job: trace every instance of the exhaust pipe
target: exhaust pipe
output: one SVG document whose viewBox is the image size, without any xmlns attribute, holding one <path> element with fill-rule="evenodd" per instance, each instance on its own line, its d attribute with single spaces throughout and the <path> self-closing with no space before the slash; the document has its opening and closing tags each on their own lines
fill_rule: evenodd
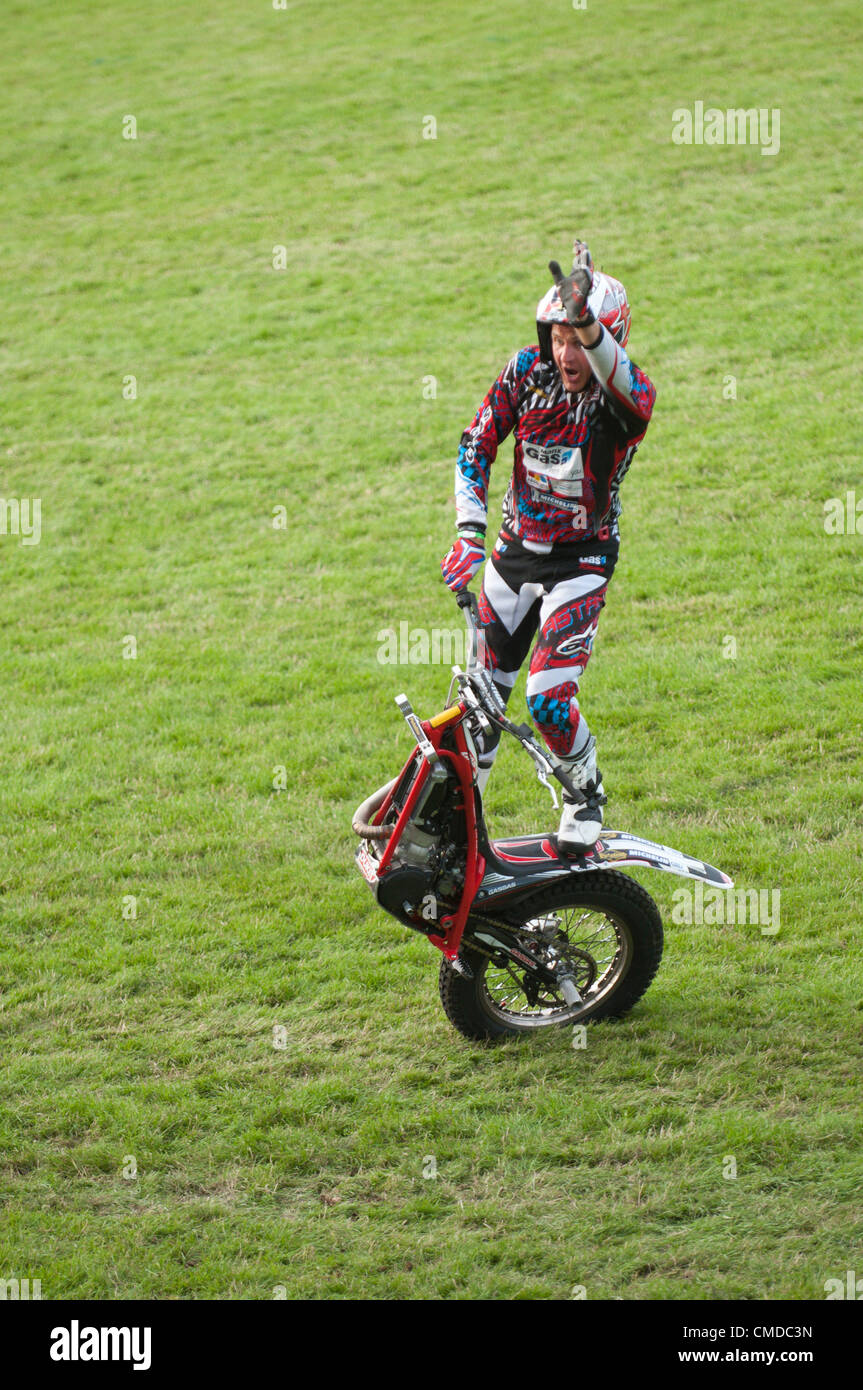
<svg viewBox="0 0 863 1390">
<path fill-rule="evenodd" d="M 375 826 L 368 823 L 383 804 L 386 797 L 396 784 L 397 778 L 393 779 L 370 796 L 357 808 L 352 821 L 352 828 L 355 834 L 361 838 L 381 841 L 389 839 L 393 827 Z"/>
</svg>

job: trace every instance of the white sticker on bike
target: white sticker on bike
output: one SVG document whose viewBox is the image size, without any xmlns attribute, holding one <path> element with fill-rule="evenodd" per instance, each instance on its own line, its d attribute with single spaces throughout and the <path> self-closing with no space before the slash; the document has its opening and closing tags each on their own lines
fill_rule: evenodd
<svg viewBox="0 0 863 1390">
<path fill-rule="evenodd" d="M 577 505 L 572 499 L 582 498 L 584 468 L 581 448 L 559 445 L 543 446 L 530 441 L 522 441 L 522 454 L 529 487 L 536 500 L 547 502 L 551 501 L 562 507 Z"/>
<path fill-rule="evenodd" d="M 360 846 L 355 857 L 362 873 L 367 882 L 372 886 L 376 885 L 378 879 L 377 870 L 377 866 L 368 851 L 364 842 Z"/>
</svg>

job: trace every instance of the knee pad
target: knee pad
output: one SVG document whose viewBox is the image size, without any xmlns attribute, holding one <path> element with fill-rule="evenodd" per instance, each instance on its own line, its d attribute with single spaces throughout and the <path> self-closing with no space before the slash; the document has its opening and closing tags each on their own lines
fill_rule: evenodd
<svg viewBox="0 0 863 1390">
<path fill-rule="evenodd" d="M 566 756 L 572 746 L 580 716 L 576 696 L 575 682 L 567 682 L 544 692 L 527 695 L 527 707 L 532 718 L 551 749 L 559 756 Z"/>
</svg>

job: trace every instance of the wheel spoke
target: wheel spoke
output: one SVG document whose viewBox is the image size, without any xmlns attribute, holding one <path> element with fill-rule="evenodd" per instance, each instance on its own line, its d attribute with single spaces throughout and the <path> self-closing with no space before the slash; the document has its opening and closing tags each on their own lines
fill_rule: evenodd
<svg viewBox="0 0 863 1390">
<path fill-rule="evenodd" d="M 655 902 L 638 882 L 611 869 L 588 875 L 570 875 L 538 891 L 528 907 L 518 911 L 518 896 L 500 915 L 497 903 L 488 915 L 480 909 L 469 917 L 464 936 L 464 971 L 443 960 L 438 978 L 441 1000 L 451 1022 L 467 1038 L 488 1039 L 521 1036 L 546 1029 L 567 1028 L 584 1021 L 624 1017 L 649 987 L 661 960 L 663 940 L 661 916 Z M 562 990 L 572 998 L 567 976 L 577 992 L 575 1002 L 567 1003 Z"/>
<path fill-rule="evenodd" d="M 554 948 L 558 955 L 569 963 L 583 1000 L 588 994 L 592 1002 L 608 990 L 620 969 L 624 952 L 620 930 L 614 918 L 601 910 L 572 906 L 542 914 L 526 922 L 521 930 L 526 933 L 526 943 L 536 952 L 540 945 Z M 524 974 L 520 976 L 512 961 L 500 966 L 489 961 L 485 975 L 485 986 L 491 1006 L 506 1015 L 527 1019 L 577 1013 L 579 1006 L 567 1005 L 556 988 L 544 982 L 538 985 L 533 1004 L 526 993 Z"/>
</svg>

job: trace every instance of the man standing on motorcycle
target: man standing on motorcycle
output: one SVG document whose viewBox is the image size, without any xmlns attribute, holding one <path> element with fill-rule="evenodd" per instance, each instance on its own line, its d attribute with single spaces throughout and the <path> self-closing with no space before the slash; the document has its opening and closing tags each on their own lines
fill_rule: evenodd
<svg viewBox="0 0 863 1390">
<path fill-rule="evenodd" d="M 535 636 L 527 684 L 527 707 L 548 747 L 558 756 L 584 799 L 580 804 L 565 798 L 558 837 L 559 847 L 575 854 L 593 847 L 601 831 L 605 797 L 593 738 L 576 701 L 578 685 L 588 660 L 619 549 L 619 486 L 648 427 L 656 389 L 625 353 L 631 314 L 623 284 L 595 269 L 586 244 L 575 241 L 572 273 L 565 277 L 556 261 L 549 264 L 555 282 L 536 309 L 539 345 L 518 350 L 497 378 L 462 438 L 456 468 L 457 540 L 440 565 L 446 582 L 455 593 L 463 589 L 484 562 L 490 470 L 501 441 L 515 431 L 514 468 L 503 505 L 503 525 L 484 574 L 479 601 L 488 661 L 503 702 L 507 701 Z M 498 746 L 496 738 L 487 740 L 480 756 L 479 787 L 484 790 Z"/>
</svg>

